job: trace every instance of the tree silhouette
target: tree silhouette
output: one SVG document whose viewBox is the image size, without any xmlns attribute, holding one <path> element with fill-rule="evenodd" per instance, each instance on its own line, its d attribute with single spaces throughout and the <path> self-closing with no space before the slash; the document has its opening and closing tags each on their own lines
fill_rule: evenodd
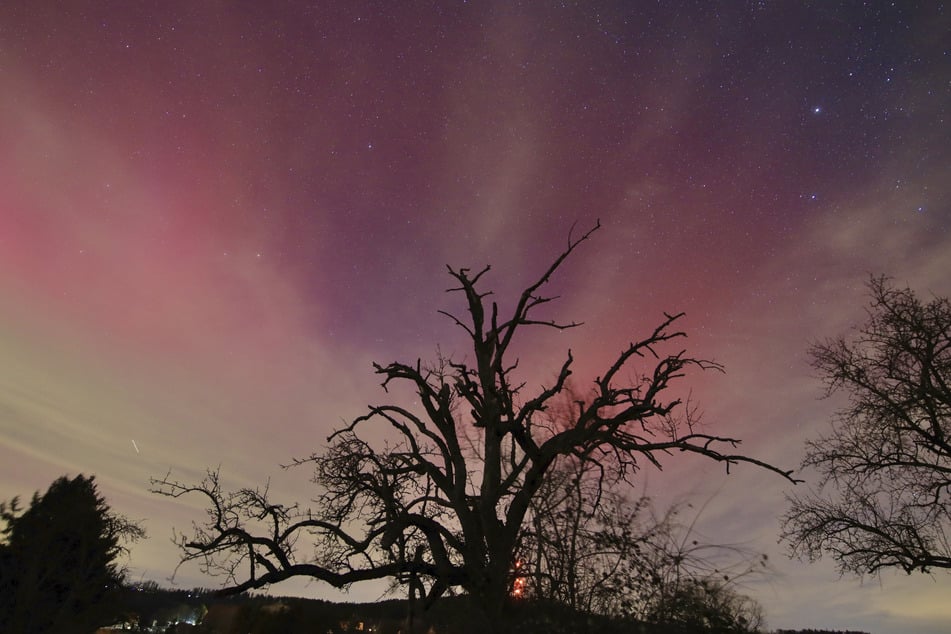
<svg viewBox="0 0 951 634">
<path fill-rule="evenodd" d="M 115 598 L 124 574 L 115 560 L 124 550 L 122 541 L 140 538 L 144 533 L 140 527 L 111 511 L 97 491 L 93 478 L 80 475 L 72 479 L 62 477 L 53 482 L 45 494 L 35 493 L 28 509 L 21 513 L 17 498 L 0 505 L 0 516 L 6 524 L 3 530 L 5 541 L 0 547 L 0 632 L 86 634 L 109 623 L 117 614 Z"/>
<path fill-rule="evenodd" d="M 830 493 L 791 497 L 791 506 L 784 519 L 784 536 L 794 552 L 813 560 L 828 552 L 842 571 L 863 574 L 894 566 L 909 573 L 951 567 L 951 490 L 951 301 L 940 296 L 925 304 L 909 289 L 896 289 L 882 277 L 871 279 L 868 285 L 871 297 L 868 320 L 852 339 L 836 338 L 811 348 L 813 365 L 825 380 L 828 394 L 846 392 L 849 404 L 837 414 L 831 433 L 808 443 L 803 465 L 817 469 Z"/>
<path fill-rule="evenodd" d="M 632 500 L 616 488 L 601 490 L 605 473 L 571 456 L 552 469 L 533 505 L 532 519 L 524 534 L 518 571 L 525 576 L 522 594 L 533 599 L 564 604 L 577 611 L 664 625 L 678 625 L 696 631 L 754 631 L 763 624 L 757 603 L 739 593 L 739 583 L 768 573 L 767 557 L 735 544 L 711 544 L 702 539 L 695 527 L 706 505 L 688 515 L 693 506 L 686 503 L 675 504 L 660 514 L 646 495 Z"/>
<path fill-rule="evenodd" d="M 718 634 L 751 634 L 764 631 L 765 621 L 760 605 L 750 598 L 740 594 L 727 582 L 710 579 L 685 579 L 668 589 L 662 601 L 652 605 L 653 611 L 647 615 L 650 622 L 674 627 L 681 632 L 690 632 Z"/>
<path fill-rule="evenodd" d="M 198 560 L 207 572 L 224 574 L 233 592 L 256 588 L 297 576 L 311 576 L 339 587 L 369 579 L 391 578 L 409 584 L 413 595 L 431 601 L 457 587 L 473 597 L 484 612 L 487 628 L 504 628 L 503 611 L 512 589 L 516 553 L 534 500 L 557 459 L 570 455 L 596 465 L 607 455 L 628 475 L 649 463 L 659 467 L 662 457 L 675 451 L 696 454 L 725 464 L 750 463 L 792 479 L 789 472 L 734 452 L 739 440 L 701 432 L 690 408 L 668 390 L 691 369 L 721 369 L 716 363 L 692 357 L 681 349 L 668 350 L 686 335 L 674 327 L 682 314 L 666 315 L 650 335 L 627 345 L 594 382 L 590 399 L 572 410 L 560 427 L 551 426 L 542 413 L 565 388 L 575 360 L 570 350 L 548 384 L 531 393 L 516 374 L 518 363 L 513 351 L 518 332 L 536 327 L 564 331 L 581 325 L 544 318 L 536 313 L 556 298 L 539 292 L 569 256 L 599 228 L 599 224 L 568 244 L 549 267 L 520 294 L 513 309 L 505 315 L 480 284 L 489 270 L 448 269 L 455 285 L 448 290 L 463 296 L 465 314 L 440 311 L 464 331 L 472 349 L 465 359 L 439 359 L 431 368 L 417 362 L 373 365 L 386 391 L 405 385 L 410 393 L 387 404 L 371 406 L 368 412 L 330 436 L 328 450 L 295 462 L 312 464 L 319 489 L 314 510 L 272 502 L 267 487 L 225 492 L 215 471 L 199 484 L 180 483 L 168 475 L 153 482 L 156 492 L 175 497 L 195 493 L 207 496 L 209 519 L 190 536 L 179 537 L 184 561 Z M 316 539 L 316 555 L 297 549 L 297 540 L 307 533 Z M 377 423 L 373 435 L 362 433 Z"/>
</svg>

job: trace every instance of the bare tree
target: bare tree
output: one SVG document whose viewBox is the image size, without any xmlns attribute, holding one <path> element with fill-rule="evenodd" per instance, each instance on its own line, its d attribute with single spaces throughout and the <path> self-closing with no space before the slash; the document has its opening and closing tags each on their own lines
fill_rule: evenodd
<svg viewBox="0 0 951 634">
<path fill-rule="evenodd" d="M 762 616 L 757 614 L 758 606 L 740 593 L 742 584 L 769 574 L 766 556 L 739 544 L 711 544 L 695 527 L 707 504 L 696 510 L 690 503 L 677 503 L 660 513 L 646 494 L 632 499 L 625 494 L 626 487 L 603 488 L 605 472 L 573 457 L 566 457 L 552 469 L 533 505 L 531 520 L 525 531 L 518 569 L 525 579 L 519 593 L 546 602 L 562 603 L 576 611 L 654 623 L 717 627 L 719 631 L 751 631 L 762 626 Z"/>
<path fill-rule="evenodd" d="M 651 529 L 642 526 L 641 512 L 647 501 L 645 497 L 632 504 L 613 490 L 605 491 L 604 482 L 605 471 L 572 455 L 561 458 L 550 468 L 538 493 L 532 501 L 529 518 L 523 530 L 517 563 L 519 578 L 516 594 L 547 602 L 557 602 L 576 610 L 590 613 L 617 614 L 619 610 L 613 609 L 617 601 L 622 601 L 628 593 L 616 593 L 615 583 L 629 564 L 639 558 L 641 546 L 647 541 Z"/>
<path fill-rule="evenodd" d="M 536 327 L 565 330 L 580 326 L 537 316 L 538 311 L 555 298 L 539 292 L 568 257 L 598 229 L 600 223 L 578 238 L 569 238 L 566 248 L 540 276 L 522 292 L 506 317 L 479 284 L 490 270 L 448 269 L 467 312 L 463 315 L 441 311 L 467 334 L 472 356 L 461 360 L 443 359 L 434 367 L 396 362 L 374 367 L 386 391 L 398 385 L 409 386 L 415 406 L 398 402 L 376 406 L 329 437 L 329 449 L 296 463 L 313 463 L 320 491 L 314 511 L 272 503 L 266 489 L 223 492 L 216 473 L 195 486 L 176 482 L 168 476 L 153 483 L 158 492 L 175 497 L 198 492 L 209 500 L 208 518 L 191 537 L 180 538 L 185 560 L 200 560 L 209 572 L 224 573 L 233 591 L 257 588 L 296 576 L 310 576 L 340 587 L 368 579 L 399 578 L 430 602 L 455 587 L 472 596 L 492 627 L 504 627 L 501 614 L 512 589 L 516 551 L 533 501 L 558 457 L 573 455 L 595 464 L 608 454 L 627 475 L 649 463 L 659 467 L 662 457 L 673 452 L 696 454 L 725 464 L 750 463 L 791 479 L 790 472 L 734 452 L 739 440 L 700 431 L 678 398 L 667 391 L 689 369 L 719 369 L 718 364 L 667 350 L 686 335 L 674 327 L 682 314 L 666 315 L 646 338 L 629 343 L 594 382 L 591 399 L 572 410 L 570 420 L 558 430 L 545 423 L 542 413 L 565 388 L 574 358 L 570 350 L 549 384 L 530 394 L 516 375 L 518 362 L 512 358 L 517 333 Z M 390 430 L 387 443 L 360 435 L 368 425 L 381 424 Z M 313 552 L 298 552 L 298 539 L 308 533 L 316 542 Z M 635 361 L 647 365 L 636 372 Z"/>
<path fill-rule="evenodd" d="M 951 567 L 951 496 L 951 301 L 938 297 L 925 304 L 911 290 L 894 288 L 886 278 L 872 278 L 868 285 L 871 297 L 867 321 L 850 341 L 839 337 L 814 346 L 811 350 L 812 362 L 825 381 L 828 395 L 843 391 L 849 396 L 848 405 L 838 412 L 831 433 L 808 443 L 804 466 L 818 469 L 822 486 L 832 491 L 791 498 L 791 507 L 784 519 L 784 536 L 796 554 L 816 560 L 823 552 L 831 555 L 841 570 L 861 574 L 892 567 L 911 572 Z"/>
<path fill-rule="evenodd" d="M 751 634 L 763 631 L 766 625 L 761 606 L 751 598 L 737 592 L 735 586 L 722 580 L 710 579 L 685 579 L 667 589 L 662 601 L 652 604 L 653 611 L 647 617 L 650 622 L 676 627 L 680 632 L 708 632 L 722 634 Z"/>
</svg>

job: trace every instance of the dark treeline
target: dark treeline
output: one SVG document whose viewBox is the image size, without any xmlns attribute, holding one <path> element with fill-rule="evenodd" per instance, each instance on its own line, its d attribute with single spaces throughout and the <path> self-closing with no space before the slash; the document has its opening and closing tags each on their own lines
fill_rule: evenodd
<svg viewBox="0 0 951 634">
<path fill-rule="evenodd" d="M 775 634 L 870 634 L 864 631 L 842 630 L 807 629 L 799 629 L 795 630 L 789 629 L 781 629 L 775 630 Z"/>
<path fill-rule="evenodd" d="M 207 634 L 293 634 L 318 631 L 333 634 L 370 631 L 380 634 L 405 634 L 408 630 L 406 600 L 387 600 L 374 603 L 336 603 L 322 600 L 293 597 L 277 597 L 245 594 L 226 596 L 204 589 L 181 590 L 165 589 L 149 583 L 124 589 L 122 600 L 126 631 Z M 525 600 L 519 602 L 511 615 L 516 630 L 525 634 L 539 633 L 658 634 L 687 634 L 698 630 L 642 623 L 633 619 L 612 618 L 581 613 L 558 604 Z M 431 609 L 415 615 L 412 631 L 439 634 L 483 634 L 476 618 L 478 607 L 473 605 L 468 597 L 447 597 L 433 605 Z M 717 634 L 721 631 L 713 628 L 703 632 Z"/>
</svg>

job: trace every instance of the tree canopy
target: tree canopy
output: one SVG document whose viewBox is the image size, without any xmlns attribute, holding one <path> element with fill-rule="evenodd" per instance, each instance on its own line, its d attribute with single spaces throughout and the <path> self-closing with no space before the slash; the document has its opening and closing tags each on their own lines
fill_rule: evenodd
<svg viewBox="0 0 951 634">
<path fill-rule="evenodd" d="M 849 402 L 836 415 L 831 432 L 809 442 L 803 466 L 819 470 L 823 491 L 791 498 L 791 506 L 784 519 L 784 536 L 795 553 L 813 559 L 829 553 L 843 572 L 872 573 L 890 567 L 912 572 L 951 567 L 951 379 L 951 301 L 939 296 L 924 303 L 912 290 L 894 287 L 886 278 L 872 278 L 868 285 L 871 298 L 867 322 L 850 338 L 840 337 L 817 344 L 811 349 L 812 363 L 825 382 L 828 394 L 845 393 Z"/>
<path fill-rule="evenodd" d="M 664 314 L 655 330 L 626 344 L 557 425 L 543 414 L 565 390 L 575 358 L 571 350 L 549 375 L 552 381 L 532 391 L 521 377 L 515 350 L 519 333 L 534 328 L 566 331 L 581 324 L 563 322 L 538 314 L 556 298 L 541 292 L 557 270 L 601 225 L 573 239 L 536 280 L 524 288 L 511 309 L 504 311 L 481 286 L 491 267 L 478 270 L 447 268 L 454 285 L 448 291 L 462 297 L 464 312 L 440 311 L 464 332 L 470 348 L 465 358 L 438 358 L 434 364 L 392 362 L 373 365 L 385 391 L 408 387 L 409 396 L 374 406 L 329 437 L 329 447 L 295 463 L 312 465 L 318 490 L 313 509 L 275 503 L 266 487 L 225 491 L 216 472 L 197 485 L 179 482 L 168 476 L 155 481 L 156 491 L 169 496 L 205 495 L 210 519 L 180 541 L 184 560 L 198 560 L 208 572 L 223 574 L 233 591 L 257 588 L 296 576 L 310 576 L 340 587 L 370 579 L 392 579 L 409 586 L 412 596 L 431 600 L 459 588 L 480 603 L 489 627 L 502 627 L 500 616 L 518 576 L 514 561 L 534 502 L 555 462 L 570 455 L 597 467 L 609 460 L 626 477 L 647 465 L 660 466 L 664 457 L 674 452 L 697 455 L 729 466 L 746 462 L 791 479 L 789 472 L 736 452 L 739 439 L 709 434 L 700 426 L 673 386 L 691 370 L 721 369 L 717 363 L 688 355 L 678 344 L 686 335 L 676 327 L 683 314 Z M 298 547 L 303 535 L 311 536 L 314 548 Z M 367 432 L 382 425 L 390 435 Z M 531 377 L 546 376 L 533 367 Z"/>
<path fill-rule="evenodd" d="M 43 496 L 37 492 L 26 510 L 21 512 L 17 498 L 0 505 L 0 518 L 5 524 L 0 552 L 0 631 L 66 634 L 87 634 L 98 627 L 109 625 L 118 614 L 114 598 L 123 578 L 123 571 L 116 560 L 124 551 L 123 542 L 144 536 L 141 528 L 123 517 L 113 513 L 99 494 L 93 477 L 79 475 L 72 479 L 62 477 L 53 482 Z"/>
</svg>

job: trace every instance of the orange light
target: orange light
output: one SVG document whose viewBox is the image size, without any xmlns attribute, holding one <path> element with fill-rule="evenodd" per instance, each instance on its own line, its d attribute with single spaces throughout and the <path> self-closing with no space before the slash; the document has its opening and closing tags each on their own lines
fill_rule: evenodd
<svg viewBox="0 0 951 634">
<path fill-rule="evenodd" d="M 526 582 L 524 577 L 518 574 L 518 570 L 522 567 L 522 561 L 516 561 L 514 565 L 515 573 L 516 575 L 514 579 L 511 594 L 514 598 L 519 598 L 523 596 L 525 589 L 525 584 Z"/>
</svg>

